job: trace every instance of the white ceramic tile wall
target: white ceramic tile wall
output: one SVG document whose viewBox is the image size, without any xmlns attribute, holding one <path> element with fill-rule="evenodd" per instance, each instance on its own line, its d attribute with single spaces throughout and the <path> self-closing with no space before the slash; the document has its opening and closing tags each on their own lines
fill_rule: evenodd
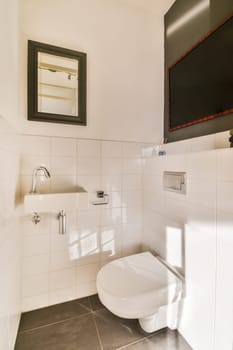
<svg viewBox="0 0 233 350">
<path fill-rule="evenodd" d="M 42 182 L 43 178 L 39 178 L 38 189 L 41 193 L 71 191 L 81 186 L 89 192 L 92 201 L 95 197 L 95 191 L 102 189 L 109 193 L 109 204 L 105 206 L 96 206 L 90 205 L 89 209 L 70 212 L 67 213 L 67 233 L 64 237 L 58 234 L 58 222 L 54 214 L 42 215 L 41 223 L 36 226 L 31 222 L 30 214 L 22 217 L 23 244 L 23 285 L 22 289 L 23 297 L 22 307 L 23 311 L 30 310 L 60 302 L 96 293 L 96 275 L 100 267 L 110 260 L 132 253 L 140 251 L 141 245 L 142 221 L 142 152 L 143 144 L 135 143 L 88 140 L 80 140 L 68 138 L 61 138 L 30 136 L 21 136 L 22 150 L 20 173 L 21 197 L 30 190 L 33 169 L 41 164 L 47 166 L 52 176 L 50 181 Z"/>
<path fill-rule="evenodd" d="M 13 350 L 19 322 L 20 312 L 20 232 L 19 228 L 17 202 L 17 186 L 19 161 L 17 136 L 5 120 L 0 116 L 0 162 L 1 166 L 0 179 L 0 296 L 0 350 Z"/>
<path fill-rule="evenodd" d="M 42 192 L 71 191 L 81 186 L 90 192 L 90 199 L 94 198 L 96 189 L 104 189 L 109 195 L 109 204 L 104 207 L 96 207 L 67 213 L 68 225 L 68 234 L 64 236 L 58 235 L 58 225 L 55 215 L 43 215 L 41 223 L 37 226 L 32 224 L 29 216 L 24 216 L 22 220 L 24 252 L 23 263 L 23 311 L 30 310 L 96 293 L 95 280 L 99 268 L 112 259 L 140 251 L 143 241 L 143 250 L 147 249 L 157 252 L 178 269 L 185 274 L 187 295 L 183 304 L 179 329 L 195 350 L 217 350 L 221 349 L 232 350 L 232 305 L 231 294 L 225 291 L 225 285 L 232 291 L 232 279 L 228 278 L 232 263 L 231 252 L 232 240 L 231 229 L 233 224 L 231 218 L 231 185 L 233 180 L 231 167 L 233 151 L 229 149 L 210 151 L 211 147 L 218 142 L 225 145 L 227 136 L 225 132 L 219 137 L 180 142 L 176 144 L 166 146 L 168 155 L 164 157 L 150 156 L 155 153 L 153 145 L 104 141 L 46 137 L 22 136 L 22 153 L 20 173 L 21 195 L 30 190 L 32 170 L 39 165 L 46 165 L 52 173 L 51 182 L 39 182 L 38 189 Z M 164 170 L 187 172 L 187 195 L 184 196 L 169 192 L 164 192 L 162 186 L 162 174 Z M 223 319 L 227 319 L 223 333 Z"/>
<path fill-rule="evenodd" d="M 144 159 L 143 186 L 144 214 L 143 248 L 157 252 L 171 264 L 175 266 L 185 275 L 186 285 L 186 296 L 182 306 L 179 329 L 194 350 L 232 350 L 233 338 L 233 282 L 231 268 L 233 261 L 232 249 L 233 245 L 232 197 L 233 177 L 233 149 L 206 151 L 195 153 L 191 151 L 200 147 L 197 142 L 187 152 L 188 143 L 184 141 L 184 153 L 182 154 L 181 148 L 176 150 L 181 154 L 173 154 L 172 147 L 168 146 L 169 156 L 148 158 Z M 187 195 L 182 195 L 164 191 L 162 184 L 162 174 L 164 170 L 175 171 L 187 171 Z M 206 149 L 208 149 L 208 143 L 203 139 Z M 179 145 L 174 144 L 176 149 Z"/>
</svg>

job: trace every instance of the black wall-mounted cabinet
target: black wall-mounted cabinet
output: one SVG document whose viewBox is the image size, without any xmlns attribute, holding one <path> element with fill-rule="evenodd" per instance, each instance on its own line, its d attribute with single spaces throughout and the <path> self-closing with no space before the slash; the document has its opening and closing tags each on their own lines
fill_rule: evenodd
<svg viewBox="0 0 233 350">
<path fill-rule="evenodd" d="M 215 28 L 233 13 L 233 0 L 212 0 L 208 1 L 202 0 L 176 0 L 165 16 L 165 94 L 164 117 L 164 138 L 167 142 L 171 142 L 210 134 L 227 130 L 233 128 L 233 113 L 212 120 L 204 121 L 200 123 L 180 129 L 172 131 L 169 131 L 169 78 L 168 71 L 169 67 L 194 46 L 199 41 Z"/>
</svg>

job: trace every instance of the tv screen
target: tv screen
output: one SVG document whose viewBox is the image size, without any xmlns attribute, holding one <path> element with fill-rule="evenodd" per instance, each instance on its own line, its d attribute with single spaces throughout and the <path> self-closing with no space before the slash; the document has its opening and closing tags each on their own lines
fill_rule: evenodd
<svg viewBox="0 0 233 350">
<path fill-rule="evenodd" d="M 169 68 L 169 130 L 171 131 L 185 127 L 224 115 L 228 114 L 233 111 L 233 17 L 231 17 L 220 26 L 209 34 Z"/>
</svg>

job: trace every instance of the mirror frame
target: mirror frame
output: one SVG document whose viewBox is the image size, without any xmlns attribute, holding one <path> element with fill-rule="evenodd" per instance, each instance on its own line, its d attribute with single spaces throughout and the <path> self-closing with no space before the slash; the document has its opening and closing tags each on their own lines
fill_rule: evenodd
<svg viewBox="0 0 233 350">
<path fill-rule="evenodd" d="M 86 125 L 86 53 L 76 51 L 34 41 L 28 40 L 28 120 L 44 122 L 59 123 L 67 124 Z M 78 116 L 72 116 L 61 114 L 46 113 L 38 111 L 38 53 L 40 52 L 70 58 L 78 60 L 79 64 L 78 87 Z"/>
</svg>

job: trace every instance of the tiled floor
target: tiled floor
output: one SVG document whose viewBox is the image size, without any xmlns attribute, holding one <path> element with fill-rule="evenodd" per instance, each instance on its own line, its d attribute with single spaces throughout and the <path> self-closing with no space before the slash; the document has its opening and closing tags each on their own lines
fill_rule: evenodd
<svg viewBox="0 0 233 350">
<path fill-rule="evenodd" d="M 93 296 L 49 307 L 25 313 L 22 316 L 18 335 L 16 343 L 15 350 L 114 350 L 118 349 L 131 350 L 189 350 L 191 349 L 180 335 L 175 331 L 171 331 L 166 329 L 156 333 L 148 335 L 140 327 L 137 320 L 130 320 L 118 318 L 109 312 L 100 302 L 97 296 Z"/>
</svg>

